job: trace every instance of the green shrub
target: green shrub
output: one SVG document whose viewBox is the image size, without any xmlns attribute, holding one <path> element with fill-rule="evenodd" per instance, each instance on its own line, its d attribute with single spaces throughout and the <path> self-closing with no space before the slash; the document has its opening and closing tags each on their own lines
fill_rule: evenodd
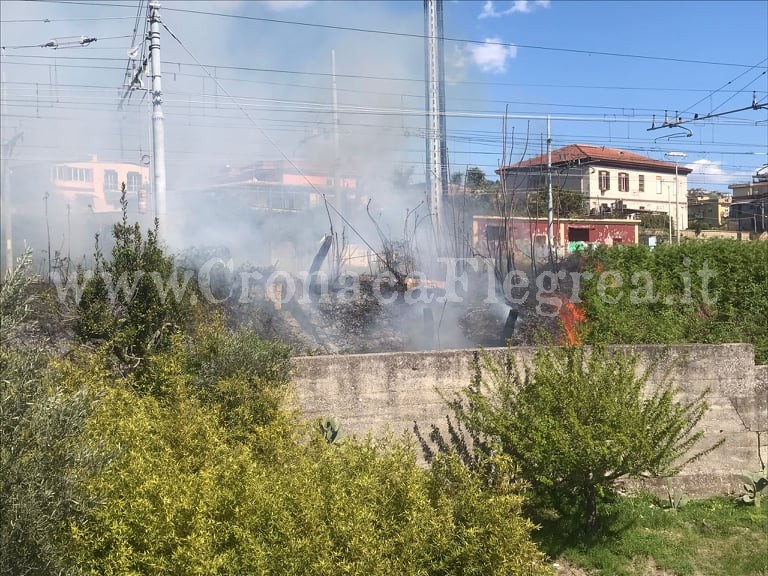
<svg viewBox="0 0 768 576">
<path fill-rule="evenodd" d="M 732 240 L 709 240 L 705 242 L 688 242 L 678 245 L 657 246 L 652 250 L 643 246 L 600 247 L 584 255 L 584 269 L 596 275 L 591 279 L 584 279 L 582 293 L 586 315 L 584 342 L 592 344 L 652 344 L 744 342 L 753 344 L 757 363 L 768 363 L 768 242 L 739 242 Z M 624 279 L 621 287 L 605 289 L 605 293 L 618 302 L 610 303 L 601 295 L 599 273 L 614 270 Z M 647 275 L 653 285 L 653 299 L 641 288 L 646 284 L 641 275 Z M 705 265 L 712 276 L 705 280 Z"/>
<path fill-rule="evenodd" d="M 84 574 L 272 574 L 308 576 L 334 574 L 497 574 L 524 575 L 549 573 L 530 538 L 531 524 L 520 515 L 522 499 L 514 486 L 499 486 L 493 491 L 484 489 L 480 478 L 451 458 L 441 458 L 431 471 L 418 467 L 412 448 L 396 440 L 327 442 L 313 425 L 302 426 L 284 413 L 260 429 L 261 441 L 274 449 L 256 456 L 222 427 L 216 414 L 180 388 L 162 398 L 136 395 L 128 386 L 111 390 L 89 428 L 90 441 L 119 449 L 121 455 L 105 473 L 88 483 L 89 495 L 106 503 L 72 529 L 75 557 Z"/>
<path fill-rule="evenodd" d="M 184 369 L 190 376 L 193 391 L 204 404 L 216 408 L 225 427 L 243 437 L 256 428 L 268 423 L 276 417 L 288 390 L 290 371 L 290 350 L 280 342 L 261 339 L 252 329 L 227 329 L 221 318 L 212 318 L 210 322 L 198 328 L 185 343 Z"/>
<path fill-rule="evenodd" d="M 581 513 L 588 531 L 594 531 L 597 524 L 597 506 L 600 499 L 611 494 L 616 479 L 645 475 L 666 476 L 675 473 L 687 462 L 703 454 L 688 455 L 689 450 L 702 437 L 702 432 L 693 430 L 708 407 L 702 395 L 684 404 L 675 400 L 675 388 L 666 381 L 654 387 L 651 395 L 644 395 L 650 372 L 637 376 L 637 356 L 609 353 L 598 347 L 587 351 L 580 347 L 539 349 L 531 365 L 525 367 L 524 374 L 506 362 L 487 359 L 482 385 L 466 388 L 463 401 L 451 404 L 459 420 L 475 433 L 480 432 L 489 438 L 520 467 L 520 472 L 542 502 L 553 503 L 563 514 Z"/>
</svg>

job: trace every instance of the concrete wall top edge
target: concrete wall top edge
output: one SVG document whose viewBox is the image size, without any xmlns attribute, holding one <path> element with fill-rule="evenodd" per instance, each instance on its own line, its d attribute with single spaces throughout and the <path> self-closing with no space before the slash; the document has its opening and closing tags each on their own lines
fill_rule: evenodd
<svg viewBox="0 0 768 576">
<path fill-rule="evenodd" d="M 530 355 L 540 348 L 535 346 L 516 346 L 508 348 L 499 347 L 495 348 L 475 348 L 417 351 L 368 353 L 362 354 L 299 356 L 293 358 L 297 363 L 330 361 L 343 357 L 350 360 L 357 359 L 363 360 L 398 356 L 404 359 L 422 357 L 458 356 L 467 355 L 482 351 L 494 355 L 507 351 L 524 355 Z M 754 349 L 752 344 L 745 343 L 695 344 L 673 344 L 669 345 L 653 344 L 609 345 L 608 350 L 629 350 L 662 353 L 667 352 L 700 352 L 705 355 L 720 354 L 747 356 L 754 358 Z"/>
</svg>

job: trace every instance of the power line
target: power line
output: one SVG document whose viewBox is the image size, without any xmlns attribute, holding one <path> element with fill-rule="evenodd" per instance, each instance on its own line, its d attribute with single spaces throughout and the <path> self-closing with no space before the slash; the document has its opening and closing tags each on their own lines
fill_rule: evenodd
<svg viewBox="0 0 768 576">
<path fill-rule="evenodd" d="M 709 89 L 683 88 L 673 88 L 658 86 L 630 86 L 529 83 L 494 82 L 478 81 L 455 81 L 446 83 L 450 85 L 487 86 L 522 87 L 565 88 L 571 89 L 651 91 L 688 92 L 709 92 Z M 209 69 L 313 76 L 322 77 L 331 77 L 330 73 L 311 71 L 303 71 L 283 69 L 209 64 L 201 64 Z M 343 78 L 392 82 L 397 81 L 401 82 L 424 83 L 424 78 L 408 78 L 389 76 L 377 76 L 357 74 L 342 74 L 336 73 L 337 78 Z M 123 58 L 107 57 L 66 56 L 57 59 L 78 60 L 97 60 L 115 62 L 123 62 Z M 196 63 L 190 62 L 166 61 L 166 65 L 180 67 L 200 67 Z M 7 58 L 23 58 L 56 59 L 56 56 L 36 55 L 23 55 L 15 54 Z M 208 75 L 197 75 L 176 71 L 168 74 L 199 78 L 208 78 Z M 235 78 L 217 78 L 221 80 L 260 83 L 263 81 Z M 76 68 L 92 68 L 92 65 L 67 65 Z M 45 66 L 41 63 L 30 63 L 29 65 Z M 115 67 L 99 67 L 103 69 L 120 69 Z M 10 64 L 22 65 L 22 63 L 6 62 Z M 740 91 L 729 91 L 736 93 Z M 319 86 L 317 88 L 325 89 Z"/>
<path fill-rule="evenodd" d="M 44 23 L 67 22 L 92 21 L 126 20 L 134 18 L 130 16 L 117 16 L 115 17 L 97 17 L 75 18 L 51 18 L 29 19 L 0 19 L 0 23 Z"/>
<path fill-rule="evenodd" d="M 143 7 L 144 0 L 139 0 L 135 17 L 133 30 L 131 44 L 132 49 L 136 44 L 136 37 L 137 37 L 140 20 L 142 5 Z M 126 66 L 125 77 L 126 84 L 130 81 L 131 63 L 130 57 Z M 145 29 L 146 27 L 146 18 L 145 20 Z M 143 49 L 142 51 L 142 57 L 143 55 Z"/>
<path fill-rule="evenodd" d="M 766 58 L 754 65 L 731 80 L 727 82 L 720 87 L 710 92 L 692 105 L 687 108 L 682 112 L 683 114 L 689 111 L 696 106 L 701 103 L 708 98 L 721 91 L 728 86 L 757 67 L 768 61 L 768 58 Z"/>
<path fill-rule="evenodd" d="M 333 211 L 345 225 L 349 227 L 372 252 L 374 254 L 381 259 L 377 252 L 366 239 L 352 224 L 327 198 L 326 194 L 318 189 L 312 182 L 284 151 L 277 144 L 252 118 L 245 109 L 241 107 L 243 113 L 262 135 L 289 164 L 307 183 L 312 189 L 322 197 L 327 208 Z M 172 36 L 186 53 L 200 64 L 194 55 L 168 27 L 165 23 L 161 23 L 167 32 Z M 225 94 L 229 95 L 227 91 L 207 69 L 203 68 L 204 70 Z M 236 100 L 232 100 L 240 107 Z"/>
<path fill-rule="evenodd" d="M 722 102 L 716 107 L 710 111 L 710 115 L 718 110 L 728 102 L 734 98 L 737 94 L 732 94 L 731 96 Z M 761 78 L 761 77 L 766 75 L 766 71 L 763 71 L 760 75 L 749 82 L 742 87 L 742 91 Z M 756 95 L 753 99 L 753 109 L 757 104 L 757 100 Z"/>
<path fill-rule="evenodd" d="M 453 101 L 476 102 L 503 104 L 540 106 L 545 107 L 580 108 L 604 110 L 631 111 L 632 114 L 626 116 L 633 117 L 635 112 L 652 112 L 658 109 L 633 107 L 629 106 L 607 106 L 523 101 L 515 101 L 458 97 L 452 99 Z M 423 95 L 389 92 L 383 92 L 371 90 L 345 89 L 338 89 L 338 91 L 356 94 L 372 94 L 423 99 Z M 113 92 L 114 86 L 79 85 L 75 84 L 58 84 L 56 88 L 57 92 L 63 86 L 90 88 L 102 88 Z M 188 95 L 200 96 L 200 93 L 194 93 L 170 90 L 163 90 L 166 95 Z M 11 81 L 6 84 L 29 85 L 35 86 L 40 83 L 31 82 Z M 263 82 L 267 84 L 292 87 L 297 85 L 286 83 Z M 239 99 L 255 99 L 255 97 L 243 95 L 233 96 Z M 298 85 L 299 87 L 318 89 L 324 89 L 319 86 Z M 217 99 L 217 95 L 206 95 Z"/>
<path fill-rule="evenodd" d="M 526 44 L 520 44 L 461 38 L 457 38 L 442 36 L 442 41 L 512 48 L 524 48 L 538 50 L 571 53 L 587 55 L 595 55 L 681 63 L 751 68 L 751 65 L 736 63 L 689 59 L 603 51 L 556 47 Z M 166 11 L 261 22 L 306 27 L 371 34 L 418 39 L 426 39 L 424 34 L 401 32 L 394 31 L 306 22 L 232 14 L 208 11 L 166 7 Z M 91 2 L 68 0 L 37 0 L 43 2 L 51 2 L 61 4 L 87 5 L 91 6 L 132 7 L 128 5 L 100 2 Z"/>
<path fill-rule="evenodd" d="M 2 46 L 2 49 L 10 50 L 17 49 L 42 48 L 47 48 L 60 49 L 79 46 L 88 46 L 94 42 L 128 38 L 131 35 L 122 35 L 124 36 L 100 37 L 102 38 L 81 36 L 55 38 L 44 43 L 28 45 Z"/>
<path fill-rule="evenodd" d="M 648 146 L 645 139 L 577 133 L 558 132 L 553 135 L 555 140 L 566 142 L 583 141 L 618 146 L 626 150 L 658 152 L 661 148 Z M 469 142 L 478 147 L 498 147 L 501 141 L 497 131 L 484 130 L 455 130 L 448 130 L 448 139 L 455 142 Z M 248 130 L 237 117 L 209 112 L 203 117 L 211 123 L 200 123 L 200 114 L 194 122 L 177 117 L 176 122 L 186 127 L 214 128 L 225 130 Z M 389 133 L 394 133 L 404 137 L 423 137 L 423 129 L 402 131 L 394 127 L 386 128 L 379 124 L 358 122 L 345 122 L 346 133 L 351 129 L 360 129 L 385 130 Z M 307 126 L 304 120 L 270 117 L 258 117 L 259 122 L 265 122 L 274 126 Z M 702 150 L 689 145 L 687 151 L 704 154 L 754 155 L 754 152 L 708 149 Z M 718 141 L 718 147 L 763 147 L 761 145 L 745 142 L 730 142 Z M 91 103 L 83 103 L 83 109 L 95 112 L 112 113 L 112 107 L 107 104 L 105 109 L 94 108 Z M 26 108 L 35 106 L 24 104 L 29 98 L 20 98 L 13 101 L 23 103 L 13 105 Z M 284 132 L 306 133 L 306 129 L 280 128 Z M 331 121 L 316 121 L 312 125 L 332 125 Z M 525 142 L 525 136 L 515 137 L 515 143 Z M 52 109 L 77 109 L 59 105 Z M 48 115 L 38 116 L 42 120 L 55 117 Z M 78 118 L 70 117 L 69 120 L 80 122 Z M 44 102 L 43 111 L 50 109 Z M 66 119 L 59 115 L 56 119 Z M 321 136 L 326 132 L 322 132 L 316 135 Z M 231 123 L 223 122 L 230 119 Z M 452 149 L 452 153 L 459 152 Z"/>
</svg>

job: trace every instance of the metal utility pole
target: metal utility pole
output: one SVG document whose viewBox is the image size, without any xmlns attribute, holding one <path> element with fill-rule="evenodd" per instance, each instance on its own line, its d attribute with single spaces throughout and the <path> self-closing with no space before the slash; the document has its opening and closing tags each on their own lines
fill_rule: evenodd
<svg viewBox="0 0 768 576">
<path fill-rule="evenodd" d="M 168 226 L 166 219 L 166 178 L 164 120 L 162 108 L 161 67 L 160 50 L 160 1 L 152 0 L 149 5 L 150 11 L 150 47 L 152 107 L 153 157 L 153 168 L 155 199 L 155 214 L 160 223 L 161 238 L 164 235 L 162 231 L 167 230 Z"/>
<path fill-rule="evenodd" d="M 0 140 L 0 162 L 1 166 L 0 183 L 0 203 L 2 207 L 2 237 L 5 265 L 6 270 L 11 271 L 14 263 L 13 256 L 12 231 L 12 209 L 10 197 L 8 169 L 8 164 L 10 157 L 9 146 Z M 0 121 L 2 125 L 0 129 L 0 138 L 7 138 L 7 96 L 4 60 L 5 56 L 5 49 L 0 47 L 0 81 L 2 81 L 2 90 L 0 94 Z"/>
<path fill-rule="evenodd" d="M 664 155 L 673 158 L 674 158 L 675 166 L 675 218 L 676 238 L 676 242 L 680 244 L 680 231 L 681 229 L 679 219 L 679 206 L 680 202 L 679 195 L 678 172 L 679 158 L 685 158 L 688 154 L 681 152 L 669 152 Z M 672 241 L 672 234 L 671 221 L 670 222 L 670 244 Z M 671 220 L 671 205 L 669 208 L 669 216 Z"/>
<path fill-rule="evenodd" d="M 547 226 L 547 237 L 550 259 L 552 259 L 553 239 L 553 206 L 552 183 L 551 171 L 552 167 L 551 162 L 551 145 L 552 141 L 551 137 L 550 120 L 550 116 L 547 114 L 547 142 L 546 140 L 547 168 L 546 176 L 547 182 L 548 215 Z"/>
<path fill-rule="evenodd" d="M 339 184 L 339 166 L 340 162 L 339 153 L 339 127 L 338 104 L 337 86 L 336 77 L 336 69 L 335 50 L 331 50 L 332 97 L 333 121 L 333 141 L 334 145 L 333 154 L 333 171 L 332 175 L 333 179 L 334 197 L 339 206 L 339 210 L 345 218 L 349 218 L 347 203 L 346 191 L 341 190 Z"/>
<path fill-rule="evenodd" d="M 671 244 L 673 240 L 672 224 L 672 220 L 671 215 L 672 217 L 671 202 L 671 188 L 668 188 L 668 213 L 669 235 L 669 243 Z"/>
<path fill-rule="evenodd" d="M 679 194 L 678 171 L 678 164 L 679 163 L 675 162 L 675 217 L 676 237 L 676 241 L 678 245 L 680 242 L 680 229 L 681 229 L 679 217 L 679 201 L 680 203 Z"/>
<path fill-rule="evenodd" d="M 427 106 L 426 123 L 426 181 L 429 192 L 430 207 L 438 252 L 442 252 L 442 200 L 447 190 L 448 176 L 448 165 L 446 141 L 445 103 L 444 84 L 443 25 L 442 0 L 424 0 L 425 26 L 425 50 L 426 102 Z"/>
</svg>

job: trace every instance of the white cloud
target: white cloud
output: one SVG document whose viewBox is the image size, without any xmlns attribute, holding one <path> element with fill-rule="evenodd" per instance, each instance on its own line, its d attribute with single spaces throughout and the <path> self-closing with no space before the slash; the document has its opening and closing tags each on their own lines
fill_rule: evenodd
<svg viewBox="0 0 768 576">
<path fill-rule="evenodd" d="M 532 1 L 528 0 L 516 0 L 509 9 L 504 12 L 504 14 L 521 13 L 529 13 L 538 7 L 548 8 L 550 4 L 550 0 L 536 0 Z"/>
<path fill-rule="evenodd" d="M 281 12 L 300 9 L 312 3 L 314 0 L 266 0 L 265 3 L 268 9 L 275 12 Z"/>
<path fill-rule="evenodd" d="M 700 159 L 685 165 L 685 166 L 693 171 L 689 176 L 689 187 L 724 186 L 733 183 L 747 180 L 751 177 L 751 172 L 727 172 L 721 166 L 721 162 L 704 159 Z M 696 180 L 696 185 L 690 184 L 690 180 Z"/>
<path fill-rule="evenodd" d="M 472 60 L 483 72 L 500 73 L 504 73 L 506 69 L 507 60 L 516 57 L 517 49 L 514 45 L 506 46 L 501 44 L 501 39 L 497 38 L 486 38 L 484 44 L 471 46 L 469 48 L 470 56 Z"/>
<path fill-rule="evenodd" d="M 550 0 L 515 0 L 508 9 L 497 11 L 492 0 L 487 0 L 483 6 L 482 12 L 478 15 L 478 19 L 494 18 L 516 13 L 529 13 L 539 7 L 544 8 L 548 8 L 550 4 Z"/>
<path fill-rule="evenodd" d="M 501 14 L 495 11 L 492 0 L 487 0 L 484 5 L 482 12 L 478 15 L 478 19 L 482 19 L 495 17 L 499 17 Z"/>
</svg>

